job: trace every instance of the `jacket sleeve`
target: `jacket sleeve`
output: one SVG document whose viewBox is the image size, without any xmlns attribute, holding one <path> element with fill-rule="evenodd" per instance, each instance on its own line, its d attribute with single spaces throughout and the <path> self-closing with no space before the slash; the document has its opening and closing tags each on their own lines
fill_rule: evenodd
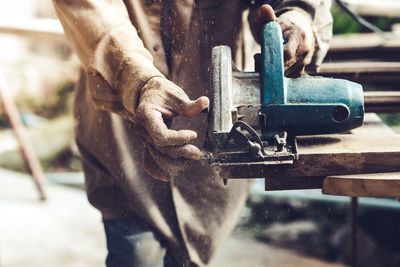
<svg viewBox="0 0 400 267">
<path fill-rule="evenodd" d="M 83 65 L 87 75 L 89 91 L 91 97 L 97 107 L 103 109 L 114 112 L 132 119 L 136 108 L 140 90 L 147 81 L 153 77 L 159 76 L 164 77 L 153 64 L 153 59 L 150 53 L 144 46 L 135 28 L 131 22 L 125 5 L 122 0 L 52 0 L 67 37 L 74 51 Z"/>
<path fill-rule="evenodd" d="M 264 4 L 270 4 L 274 9 L 278 17 L 290 11 L 299 11 L 305 15 L 305 19 L 311 23 L 311 29 L 313 33 L 315 42 L 314 50 L 310 64 L 306 67 L 308 71 L 313 72 L 317 71 L 325 56 L 329 48 L 329 44 L 332 37 L 332 30 L 333 20 L 330 12 L 331 4 L 331 0 L 257 0 L 251 7 L 249 16 L 250 26 L 256 15 L 258 7 Z M 307 28 L 310 25 L 306 25 Z"/>
</svg>

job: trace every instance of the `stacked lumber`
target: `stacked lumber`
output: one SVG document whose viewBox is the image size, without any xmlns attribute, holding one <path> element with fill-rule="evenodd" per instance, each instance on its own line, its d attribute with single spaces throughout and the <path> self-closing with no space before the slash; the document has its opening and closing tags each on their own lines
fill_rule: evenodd
<svg viewBox="0 0 400 267">
<path fill-rule="evenodd" d="M 377 90 L 387 89 L 392 90 L 399 90 L 398 85 L 400 81 L 400 36 L 390 33 L 383 37 L 373 33 L 340 35 L 334 37 L 331 43 L 331 47 L 318 73 L 323 76 L 341 78 L 351 80 L 366 85 L 366 89 L 371 88 Z"/>
</svg>

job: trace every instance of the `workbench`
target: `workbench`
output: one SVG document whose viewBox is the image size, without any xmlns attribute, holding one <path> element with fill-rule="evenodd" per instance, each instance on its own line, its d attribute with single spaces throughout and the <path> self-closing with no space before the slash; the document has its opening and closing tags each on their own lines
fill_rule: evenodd
<svg viewBox="0 0 400 267">
<path fill-rule="evenodd" d="M 380 142 L 363 145 L 369 146 L 377 153 L 375 162 L 363 162 L 364 165 L 381 163 L 382 169 L 377 173 L 373 173 L 361 172 L 357 174 L 349 175 L 332 175 L 324 178 L 322 188 L 323 194 L 348 196 L 357 197 L 375 197 L 400 198 L 400 157 L 398 154 L 400 147 L 400 135 L 395 133 L 391 128 L 384 124 L 376 114 L 367 112 L 364 125 L 360 128 L 352 131 L 352 135 L 361 140 L 373 136 L 380 138 Z"/>
<path fill-rule="evenodd" d="M 273 166 L 269 165 L 248 166 L 230 167 L 221 166 L 219 170 L 222 177 L 230 179 L 243 178 L 265 178 L 265 187 L 266 191 L 275 190 L 309 189 L 322 188 L 325 194 L 378 197 L 393 197 L 400 198 L 400 135 L 395 133 L 391 128 L 384 124 L 375 113 L 366 113 L 365 122 L 363 126 L 348 133 L 316 136 L 297 137 L 299 159 L 294 164 Z"/>
</svg>

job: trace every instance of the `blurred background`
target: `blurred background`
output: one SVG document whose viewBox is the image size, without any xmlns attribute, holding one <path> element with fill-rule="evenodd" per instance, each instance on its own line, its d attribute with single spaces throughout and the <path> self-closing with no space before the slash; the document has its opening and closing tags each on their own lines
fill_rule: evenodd
<svg viewBox="0 0 400 267">
<path fill-rule="evenodd" d="M 74 83 L 78 77 L 80 67 L 63 34 L 50 0 L 20 0 L 16 1 L 0 1 L 0 72 L 4 75 L 8 92 L 12 97 L 17 106 L 28 137 L 44 171 L 48 201 L 40 201 L 4 108 L 0 104 L 0 267 L 35 266 L 104 266 L 106 251 L 100 215 L 86 200 L 83 176 L 78 152 L 74 143 L 72 110 L 74 89 Z M 263 179 L 254 186 L 238 226 L 224 247 L 220 249 L 210 266 L 344 266 L 350 263 L 349 236 L 350 198 L 323 196 L 319 190 L 309 190 L 265 192 Z M 373 1 L 348 0 L 352 9 L 386 33 L 385 37 L 380 37 L 357 22 L 336 5 L 332 8 L 335 38 L 320 74 L 353 80 L 363 84 L 366 90 L 399 90 L 400 72 L 400 0 Z M 397 200 L 361 198 L 359 202 L 358 266 L 400 266 L 400 227 L 400 204 Z M 379 117 L 396 131 L 400 132 L 400 115 L 396 113 L 381 113 Z"/>
</svg>

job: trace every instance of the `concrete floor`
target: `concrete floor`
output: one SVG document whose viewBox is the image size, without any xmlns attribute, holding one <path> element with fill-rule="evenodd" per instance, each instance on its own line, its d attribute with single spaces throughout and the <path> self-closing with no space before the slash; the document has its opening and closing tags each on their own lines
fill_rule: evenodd
<svg viewBox="0 0 400 267">
<path fill-rule="evenodd" d="M 106 255 L 105 242 L 100 215 L 87 201 L 85 194 L 81 190 L 55 185 L 48 185 L 49 202 L 42 203 L 37 200 L 37 194 L 31 180 L 28 176 L 0 169 L 0 267 L 7 267 L 54 267 L 92 267 L 104 266 L 104 260 Z M 252 239 L 243 233 L 234 233 L 217 254 L 210 265 L 212 267 L 234 267 L 277 266 L 338 267 L 344 265 L 327 263 L 317 259 L 310 258 L 287 249 L 276 248 Z"/>
<path fill-rule="evenodd" d="M 0 170 L 0 267 L 31 267 L 35 266 L 52 267 L 63 267 L 70 266 L 79 267 L 102 266 L 106 255 L 105 240 L 103 234 L 100 213 L 89 205 L 85 195 L 81 190 L 52 185 L 47 187 L 49 199 L 46 203 L 39 202 L 36 190 L 30 177 L 5 170 Z"/>
</svg>

